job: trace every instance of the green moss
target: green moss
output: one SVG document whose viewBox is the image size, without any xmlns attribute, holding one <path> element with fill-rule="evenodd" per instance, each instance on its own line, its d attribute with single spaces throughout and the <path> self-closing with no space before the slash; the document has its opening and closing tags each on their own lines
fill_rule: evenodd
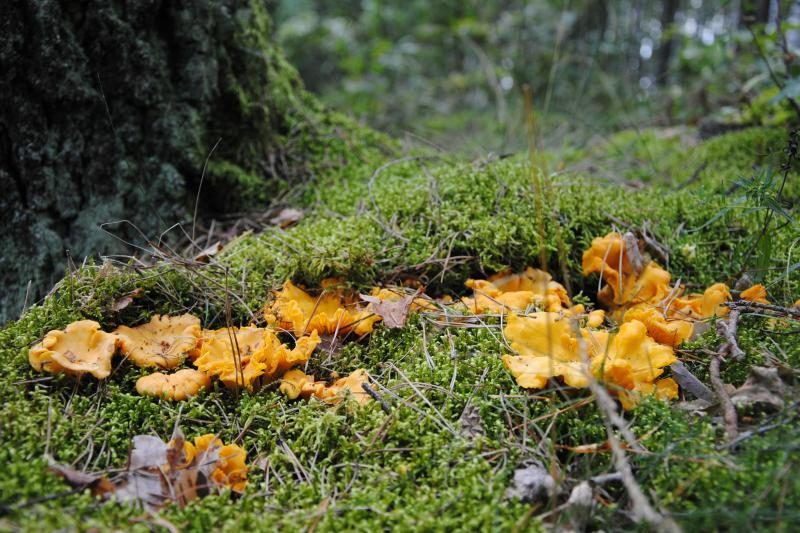
<svg viewBox="0 0 800 533">
<path fill-rule="evenodd" d="M 797 468 L 794 457 L 800 437 L 800 424 L 795 420 L 766 433 L 745 439 L 733 450 L 720 444 L 719 431 L 708 418 L 698 418 L 678 412 L 659 402 L 649 401 L 636 411 L 634 426 L 636 433 L 647 436 L 642 443 L 653 453 L 635 458 L 639 480 L 656 492 L 659 503 L 673 510 L 677 519 L 689 530 L 754 528 L 794 528 L 800 520 L 797 510 L 800 505 L 800 481 L 793 474 Z"/>
<path fill-rule="evenodd" d="M 425 153 L 386 162 L 381 137 L 347 148 L 333 132 L 330 143 L 308 144 L 318 151 L 316 182 L 296 198 L 307 208 L 306 218 L 290 229 L 269 229 L 234 240 L 208 267 L 178 262 L 121 268 L 88 264 L 63 280 L 51 296 L 0 331 L 0 395 L 0 464 L 7 465 L 0 481 L 0 500 L 7 508 L 0 527 L 155 528 L 134 508 L 96 502 L 86 493 L 37 502 L 38 498 L 65 492 L 65 485 L 46 470 L 45 453 L 88 470 L 124 467 L 131 437 L 142 432 L 168 437 L 177 420 L 188 437 L 218 431 L 226 441 L 240 437 L 252 469 L 249 491 L 239 499 L 226 494 L 195 501 L 184 509 L 165 508 L 161 515 L 181 529 L 420 529 L 489 530 L 539 526 L 536 516 L 560 503 L 559 498 L 536 507 L 503 498 L 516 466 L 533 457 L 555 466 L 567 490 L 576 482 L 614 469 L 609 453 L 580 454 L 573 447 L 606 442 L 605 425 L 587 392 L 554 388 L 528 393 L 518 388 L 498 357 L 507 351 L 497 319 L 479 328 L 440 327 L 429 317 L 414 316 L 402 330 L 377 329 L 369 338 L 348 342 L 340 352 L 316 352 L 307 370 L 322 378 L 366 367 L 391 410 L 386 414 L 376 401 L 362 408 L 344 404 L 332 408 L 315 401 L 289 402 L 271 386 L 258 393 L 237 395 L 218 388 L 179 406 L 135 395 L 134 384 L 141 371 L 119 362 L 109 381 L 50 379 L 30 370 L 26 350 L 46 332 L 80 318 L 95 318 L 106 328 L 142 322 L 154 313 L 194 312 L 207 328 L 225 325 L 225 308 L 230 304 L 234 323 L 257 322 L 268 291 L 288 277 L 313 286 L 325 277 L 340 276 L 360 289 L 412 275 L 421 278 L 431 294 L 465 294 L 464 279 L 509 267 L 537 266 L 541 247 L 549 253 L 551 272 L 566 267 L 574 290 L 592 298 L 598 280 L 580 276 L 580 255 L 593 238 L 621 225 L 642 228 L 671 249 L 668 269 L 694 288 L 734 278 L 753 267 L 747 251 L 763 222 L 761 210 L 730 209 L 731 199 L 708 188 L 678 191 L 655 183 L 649 189 L 633 190 L 564 174 L 553 181 L 554 201 L 545 215 L 546 235 L 540 240 L 530 173 L 522 157 L 478 165 L 436 159 Z M 651 401 L 627 416 L 651 453 L 630 455 L 642 487 L 687 527 L 735 527 L 738 519 L 758 528 L 796 525 L 799 487 L 788 473 L 798 438 L 796 421 L 747 439 L 735 450 L 722 449 L 721 428 L 711 418 L 694 419 L 669 405 Z M 741 323 L 740 338 L 747 360 L 726 365 L 723 379 L 738 386 L 768 348 L 790 365 L 800 364 L 800 354 L 787 325 L 771 325 L 751 316 Z M 770 229 L 772 267 L 760 273 L 776 301 L 787 301 L 800 291 L 796 274 L 784 275 L 797 234 L 793 225 Z M 605 529 L 630 528 L 624 491 L 614 483 L 606 487 L 616 504 L 599 508 L 592 526 Z M 480 414 L 481 436 L 462 435 L 460 417 L 468 404 Z M 687 348 L 716 349 L 721 340 L 711 331 Z M 703 380 L 707 361 L 698 349 L 687 364 Z M 252 178 L 243 167 L 213 167 L 246 184 Z M 138 296 L 123 309 L 115 312 L 115 301 L 138 288 Z M 560 258 L 555 244 L 557 225 L 565 241 L 566 255 Z M 557 524 L 567 526 L 568 517 L 555 512 Z"/>
<path fill-rule="evenodd" d="M 688 128 L 625 130 L 592 147 L 585 156 L 600 176 L 615 181 L 621 178 L 629 181 L 660 184 L 672 187 L 685 187 L 691 190 L 703 190 L 715 193 L 729 193 L 758 169 L 771 169 L 776 173 L 784 159 L 788 135 L 784 127 L 753 127 L 719 136 L 701 142 L 696 139 L 696 132 Z M 797 174 L 794 168 L 790 187 L 785 192 L 787 197 L 796 199 L 799 192 L 795 185 Z M 581 162 L 582 156 L 578 153 L 578 158 L 572 157 L 567 162 L 573 164 Z"/>
</svg>

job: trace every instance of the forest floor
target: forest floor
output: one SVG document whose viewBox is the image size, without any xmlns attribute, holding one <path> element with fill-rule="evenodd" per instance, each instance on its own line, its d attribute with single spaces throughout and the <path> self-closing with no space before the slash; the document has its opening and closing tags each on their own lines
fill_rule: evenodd
<svg viewBox="0 0 800 533">
<path fill-rule="evenodd" d="M 583 146 L 464 160 L 428 147 L 406 150 L 389 141 L 359 143 L 326 158 L 325 171 L 271 212 L 186 228 L 182 246 L 157 243 L 133 257 L 73 267 L 49 296 L 0 330 L 0 465 L 0 529 L 388 530 L 630 529 L 638 522 L 655 529 L 794 529 L 800 526 L 800 481 L 797 450 L 800 443 L 796 382 L 799 365 L 800 232 L 795 218 L 800 192 L 796 163 L 796 137 L 781 128 L 752 128 L 702 141 L 692 128 L 622 132 Z M 670 273 L 672 282 L 695 294 L 720 281 L 731 288 L 733 301 L 752 284 L 764 284 L 769 305 L 738 304 L 737 319 L 709 317 L 694 324 L 694 336 L 672 352 L 680 363 L 663 370 L 681 386 L 678 397 L 666 402 L 642 393 L 630 410 L 623 410 L 612 386 L 571 387 L 558 377 L 533 390 L 520 387 L 502 358 L 513 352 L 506 309 L 474 312 L 458 303 L 473 296 L 465 281 L 532 267 L 548 270 L 572 303 L 601 309 L 598 274 L 582 275 L 582 256 L 595 239 L 614 232 L 632 235 L 641 251 Z M 376 285 L 431 298 L 430 303 L 392 326 L 385 314 L 371 332 L 331 331 L 303 367 L 306 374 L 327 382 L 362 368 L 369 374 L 369 402 L 288 399 L 275 380 L 254 391 L 232 390 L 219 382 L 181 403 L 138 395 L 135 382 L 150 371 L 117 356 L 110 376 L 102 381 L 36 372 L 29 363 L 29 350 L 49 332 L 81 319 L 96 320 L 105 332 L 146 322 L 155 314 L 194 314 L 205 329 L 267 324 L 264 311 L 287 279 L 314 292 L 332 277 L 354 292 L 369 293 Z M 168 441 L 178 427 L 189 440 L 210 432 L 245 449 L 249 476 L 243 494 L 227 489 L 184 501 L 148 506 L 115 502 L 110 490 L 98 490 L 99 475 L 117 479 L 129 463 L 133 437 L 146 434 Z M 620 324 L 611 308 L 603 325 L 613 337 Z M 280 340 L 291 346 L 304 331 L 280 331 Z M 65 479 L 48 466 L 54 462 L 73 469 Z M 541 312 L 544 303 L 537 302 L 517 314 Z"/>
</svg>

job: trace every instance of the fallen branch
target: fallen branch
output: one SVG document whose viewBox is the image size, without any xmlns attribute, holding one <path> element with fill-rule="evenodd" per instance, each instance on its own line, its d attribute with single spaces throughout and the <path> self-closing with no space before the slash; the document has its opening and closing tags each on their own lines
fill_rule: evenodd
<svg viewBox="0 0 800 533">
<path fill-rule="evenodd" d="M 737 360 L 741 360 L 745 354 L 738 345 L 737 336 L 738 324 L 740 313 L 737 309 L 732 309 L 727 319 L 722 319 L 717 322 L 717 332 L 727 341 L 718 349 L 722 356 L 728 355 Z"/>
<path fill-rule="evenodd" d="M 738 419 L 735 407 L 725 387 L 720 375 L 720 369 L 723 358 L 721 355 L 715 355 L 711 361 L 709 370 L 711 383 L 723 409 L 723 417 L 725 424 L 726 433 L 729 441 L 733 441 L 738 435 Z"/>
<path fill-rule="evenodd" d="M 775 313 L 778 316 L 791 318 L 800 320 L 800 308 L 794 307 L 790 308 L 771 304 L 766 304 L 758 302 L 754 302 L 743 300 L 736 300 L 738 301 L 729 302 L 725 304 L 733 311 L 752 313 L 759 311 Z"/>
<path fill-rule="evenodd" d="M 738 435 L 738 419 L 735 407 L 726 389 L 722 379 L 720 369 L 728 356 L 740 361 L 745 355 L 739 346 L 736 338 L 740 313 L 738 309 L 732 309 L 727 319 L 720 319 L 717 323 L 717 331 L 726 341 L 719 347 L 718 353 L 713 355 L 709 366 L 710 379 L 723 411 L 723 417 L 728 441 L 733 441 Z"/>
</svg>

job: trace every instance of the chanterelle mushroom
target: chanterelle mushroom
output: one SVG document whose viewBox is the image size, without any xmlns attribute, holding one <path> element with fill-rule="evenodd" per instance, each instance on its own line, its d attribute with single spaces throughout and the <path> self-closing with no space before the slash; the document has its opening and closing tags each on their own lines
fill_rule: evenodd
<svg viewBox="0 0 800 533">
<path fill-rule="evenodd" d="M 103 332 L 97 322 L 89 320 L 83 320 L 71 323 L 63 330 L 54 330 L 47 333 L 42 342 L 32 347 L 29 352 L 29 362 L 35 370 L 81 376 L 88 373 L 101 380 L 107 378 L 112 370 L 111 362 L 117 346 L 118 339 L 116 335 Z"/>
<path fill-rule="evenodd" d="M 261 377 L 266 381 L 274 379 L 293 367 L 305 363 L 321 340 L 315 331 L 309 336 L 298 338 L 292 350 L 281 342 L 272 330 L 254 327 L 243 327 L 204 332 L 200 356 L 194 362 L 196 367 L 210 376 L 216 376 L 229 388 L 246 388 L 253 391 Z"/>
<path fill-rule="evenodd" d="M 210 378 L 203 372 L 192 369 L 183 369 L 171 374 L 166 374 L 158 372 L 139 378 L 136 383 L 136 390 L 141 395 L 151 396 L 178 401 L 185 400 L 196 395 L 202 390 L 210 386 Z"/>
<path fill-rule="evenodd" d="M 347 376 L 336 381 L 332 385 L 328 385 L 323 381 L 314 381 L 313 376 L 307 375 L 300 369 L 293 369 L 285 373 L 281 379 L 280 391 L 290 399 L 295 399 L 299 397 L 308 398 L 313 396 L 329 404 L 335 404 L 345 397 L 348 391 L 359 404 L 364 404 L 370 401 L 370 397 L 363 388 L 363 384 L 369 384 L 369 377 L 365 369 L 359 369 Z"/>
<path fill-rule="evenodd" d="M 280 291 L 275 292 L 275 299 L 266 311 L 266 320 L 271 326 L 291 331 L 297 336 L 307 335 L 315 330 L 320 334 L 347 333 L 351 331 L 357 335 L 364 335 L 372 332 L 374 324 L 382 318 L 365 307 L 359 300 L 357 294 L 340 288 L 336 288 L 337 280 L 325 280 L 321 283 L 323 291 L 320 295 L 314 296 L 287 280 Z"/>
<path fill-rule="evenodd" d="M 131 360 L 137 367 L 156 367 L 168 369 L 175 368 L 181 364 L 189 352 L 195 349 L 200 335 L 200 322 L 198 318 L 189 314 L 177 316 L 153 316 L 149 322 L 132 328 L 125 326 L 119 326 L 115 331 L 119 338 L 119 345 L 121 352 Z"/>
<path fill-rule="evenodd" d="M 461 299 L 463 303 L 470 312 L 477 314 L 487 312 L 498 313 L 512 311 L 525 311 L 528 307 L 535 306 L 551 312 L 558 312 L 571 306 L 566 289 L 560 284 L 552 280 L 551 276 L 547 272 L 529 267 L 524 272 L 516 274 L 507 271 L 496 274 L 486 280 L 468 279 L 465 286 L 474 290 L 474 297 Z"/>
</svg>

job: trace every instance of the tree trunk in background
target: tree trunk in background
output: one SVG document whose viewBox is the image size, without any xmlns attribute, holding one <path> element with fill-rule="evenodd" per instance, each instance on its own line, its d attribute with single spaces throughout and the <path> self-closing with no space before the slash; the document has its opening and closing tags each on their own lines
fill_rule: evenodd
<svg viewBox="0 0 800 533">
<path fill-rule="evenodd" d="M 739 23 L 740 27 L 747 27 L 755 25 L 763 25 L 769 22 L 771 0 L 741 0 Z"/>
<path fill-rule="evenodd" d="M 660 44 L 659 44 L 656 80 L 659 85 L 665 86 L 668 82 L 669 66 L 673 51 L 674 41 L 673 29 L 675 18 L 679 5 L 679 0 L 663 0 L 662 7 L 662 12 L 660 20 L 662 35 Z"/>
<path fill-rule="evenodd" d="M 65 0 L 14 0 L 5 3 L 0 21 L 0 182 L 3 192 L 0 202 L 0 274 L 4 295 L 0 301 L 0 323 L 19 314 L 29 280 L 32 286 L 31 303 L 64 274 L 66 248 L 77 261 L 89 254 L 129 253 L 130 248 L 99 230 L 99 224 L 124 220 L 131 222 L 112 226 L 115 235 L 144 244 L 137 231 L 152 239 L 177 222 L 189 221 L 203 166 L 211 148 L 221 139 L 208 167 L 203 188 L 203 207 L 206 213 L 236 210 L 266 203 L 283 180 L 303 173 L 302 153 L 289 153 L 287 136 L 295 134 L 319 106 L 303 91 L 298 77 L 271 42 L 272 25 L 263 2 L 255 0 L 136 0 L 84 3 Z"/>
</svg>

